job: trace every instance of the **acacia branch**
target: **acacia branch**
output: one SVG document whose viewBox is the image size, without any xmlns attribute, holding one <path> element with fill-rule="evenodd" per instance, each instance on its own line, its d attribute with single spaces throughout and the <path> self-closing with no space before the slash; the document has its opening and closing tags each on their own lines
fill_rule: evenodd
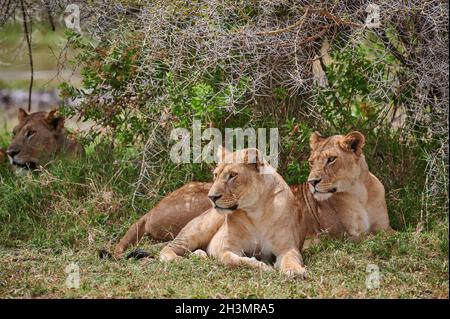
<svg viewBox="0 0 450 319">
<path fill-rule="evenodd" d="M 52 31 L 55 31 L 55 25 L 51 9 L 51 6 L 49 2 L 47 1 L 46 0 L 45 5 L 49 22 L 51 26 Z"/>
<path fill-rule="evenodd" d="M 296 28 L 301 28 L 304 23 L 309 12 L 315 13 L 320 16 L 325 17 L 332 20 L 335 25 L 347 25 L 353 27 L 359 28 L 363 28 L 364 26 L 363 24 L 357 23 L 340 18 L 333 15 L 328 11 L 324 9 L 314 9 L 306 8 L 304 15 L 295 23 L 284 28 L 281 28 L 276 30 L 260 32 L 257 32 L 256 35 L 261 36 L 272 36 L 291 31 Z"/>
<path fill-rule="evenodd" d="M 25 34 L 25 35 L 27 42 L 29 56 L 30 70 L 30 79 L 28 101 L 28 112 L 32 111 L 31 110 L 31 97 L 34 78 L 34 70 L 32 54 L 31 43 L 31 35 L 28 29 L 27 20 L 27 16 L 25 10 L 24 1 L 22 0 L 20 2 L 23 19 L 23 23 Z M 30 21 L 31 23 L 31 19 L 30 17 Z"/>
<path fill-rule="evenodd" d="M 382 30 L 376 34 L 378 35 L 378 36 L 385 46 L 390 53 L 399 61 L 405 66 L 410 66 L 409 62 L 399 51 L 392 43 L 389 39 L 385 31 L 386 30 Z"/>
<path fill-rule="evenodd" d="M 268 36 L 277 35 L 294 29 L 298 27 L 299 27 L 300 29 L 303 24 L 309 11 L 309 8 L 307 8 L 303 16 L 295 23 L 285 28 L 283 28 L 271 31 L 259 32 L 255 34 L 257 35 L 261 35 Z"/>
</svg>

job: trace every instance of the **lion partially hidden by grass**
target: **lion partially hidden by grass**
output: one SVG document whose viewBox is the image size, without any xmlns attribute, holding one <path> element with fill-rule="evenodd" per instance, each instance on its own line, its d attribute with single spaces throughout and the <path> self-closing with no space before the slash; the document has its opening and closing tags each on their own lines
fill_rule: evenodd
<svg viewBox="0 0 450 319">
<path fill-rule="evenodd" d="M 57 111 L 28 113 L 23 109 L 19 109 L 18 116 L 19 123 L 13 128 L 13 138 L 9 147 L 5 152 L 13 168 L 32 169 L 45 165 L 56 155 L 62 155 L 72 158 L 78 158 L 84 153 L 84 149 L 76 140 L 72 135 L 68 134 L 64 127 L 65 119 L 59 115 Z"/>
</svg>

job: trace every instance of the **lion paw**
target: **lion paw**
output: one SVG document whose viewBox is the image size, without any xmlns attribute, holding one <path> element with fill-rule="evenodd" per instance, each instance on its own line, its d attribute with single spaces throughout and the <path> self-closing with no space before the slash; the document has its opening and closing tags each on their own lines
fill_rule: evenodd
<svg viewBox="0 0 450 319">
<path fill-rule="evenodd" d="M 245 258 L 252 264 L 258 268 L 265 271 L 272 271 L 273 269 L 272 267 L 263 262 L 258 260 L 254 257 L 249 258 L 247 257 L 242 257 Z"/>
<path fill-rule="evenodd" d="M 286 276 L 292 279 L 306 279 L 307 272 L 305 267 L 299 266 L 297 267 L 295 267 L 284 269 L 282 271 Z"/>
<path fill-rule="evenodd" d="M 204 250 L 198 249 L 196 250 L 193 252 L 192 251 L 192 255 L 202 258 L 207 258 L 208 255 L 207 254 Z"/>
<path fill-rule="evenodd" d="M 162 262 L 170 262 L 181 258 L 181 256 L 179 256 L 171 249 L 167 247 L 165 247 L 160 253 L 159 260 Z"/>
</svg>

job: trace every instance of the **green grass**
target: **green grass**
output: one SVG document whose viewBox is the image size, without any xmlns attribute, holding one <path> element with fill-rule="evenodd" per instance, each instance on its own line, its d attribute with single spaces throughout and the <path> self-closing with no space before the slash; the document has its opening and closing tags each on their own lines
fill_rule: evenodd
<svg viewBox="0 0 450 319">
<path fill-rule="evenodd" d="M 28 90 L 29 84 L 29 75 L 27 79 L 0 80 L 0 89 L 16 90 L 17 89 Z M 58 79 L 47 78 L 45 79 L 33 79 L 33 90 L 47 89 L 56 89 L 58 86 Z M 56 70 L 55 73 L 56 75 Z"/>
<path fill-rule="evenodd" d="M 35 70 L 52 70 L 56 68 L 56 60 L 54 54 L 59 54 L 66 41 L 64 34 L 64 28 L 58 24 L 56 31 L 52 31 L 47 24 L 39 23 L 34 23 L 32 35 L 32 50 Z M 0 65 L 0 71 L 18 70 L 25 71 L 29 70 L 28 61 L 28 49 L 25 42 L 23 28 L 20 23 L 8 23 L 0 29 L 0 43 L 2 47 L 0 54 L 0 60 L 3 62 Z"/>
<path fill-rule="evenodd" d="M 163 264 L 156 260 L 102 260 L 98 258 L 98 250 L 104 248 L 110 250 L 135 220 L 147 211 L 166 194 L 182 185 L 188 180 L 208 180 L 207 167 L 185 165 L 176 169 L 168 167 L 160 175 L 171 177 L 155 196 L 144 193 L 134 197 L 139 170 L 134 151 L 117 149 L 113 151 L 99 144 L 88 148 L 86 158 L 76 162 L 55 161 L 48 170 L 19 177 L 5 167 L 0 168 L 0 298 L 29 297 L 77 298 L 82 297 L 105 298 L 114 297 L 185 298 L 354 298 L 449 298 L 448 243 L 448 212 L 435 210 L 424 228 L 416 230 L 419 221 L 421 188 L 416 186 L 421 180 L 422 174 L 398 172 L 405 179 L 402 185 L 396 178 L 395 170 L 372 165 L 374 173 L 381 178 L 386 186 L 390 217 L 398 231 L 392 236 L 380 234 L 356 243 L 328 240 L 307 249 L 303 254 L 309 277 L 304 281 L 290 280 L 277 273 L 263 273 L 247 269 L 228 270 L 213 259 L 201 260 L 192 256 L 172 264 Z M 81 268 L 81 288 L 71 290 L 65 286 L 66 274 L 63 269 L 73 261 Z M 380 288 L 369 290 L 365 285 L 367 264 L 378 265 L 382 277 Z M 147 237 L 139 246 L 151 251 L 156 255 L 161 245 L 154 246 Z M 10 134 L 0 133 L 0 147 L 7 147 Z M 398 161 L 397 153 L 392 150 L 393 162 Z M 436 207 L 443 207 L 446 203 L 437 203 Z M 416 163 L 409 168 L 422 167 Z M 394 191 L 391 185 L 397 185 L 398 189 Z M 376 156 L 369 159 L 376 163 Z M 399 223 L 402 218 L 407 222 Z"/>
<path fill-rule="evenodd" d="M 242 268 L 231 271 L 213 259 L 203 259 L 193 256 L 185 258 L 178 262 L 167 264 L 153 259 L 131 260 L 102 260 L 97 257 L 96 247 L 94 243 L 77 250 L 67 248 L 46 250 L 32 248 L 10 249 L 0 248 L 0 297 L 67 298 L 267 298 L 448 298 L 449 286 L 448 251 L 443 251 L 442 240 L 438 231 L 431 233 L 406 233 L 400 232 L 393 236 L 378 235 L 356 244 L 329 240 L 308 249 L 303 254 L 308 271 L 307 280 L 291 280 L 276 272 L 268 273 Z M 66 278 L 65 267 L 73 262 L 80 266 L 80 288 L 67 288 L 65 284 Z M 366 270 L 368 264 L 378 265 L 381 277 L 379 288 L 368 289 L 365 283 L 368 274 Z M 146 240 L 142 246 L 151 250 L 150 242 Z M 441 232 L 445 232 L 449 229 L 444 225 Z M 153 248 L 156 254 L 158 249 Z"/>
<path fill-rule="evenodd" d="M 59 83 L 54 77 L 58 68 L 58 59 L 60 54 L 63 53 L 61 62 L 64 61 L 65 53 L 67 53 L 67 58 L 71 58 L 74 53 L 70 50 L 65 51 L 64 47 L 67 41 L 64 32 L 65 28 L 58 24 L 56 27 L 56 31 L 52 31 L 47 23 L 34 23 L 32 29 L 32 46 L 33 64 L 35 72 L 33 86 L 34 90 L 56 88 Z M 0 88 L 7 89 L 28 89 L 29 83 L 29 72 L 30 68 L 29 63 L 28 49 L 24 37 L 23 26 L 19 23 L 13 23 L 11 22 L 0 28 Z M 14 76 L 6 75 L 2 76 L 2 72 L 12 73 Z M 78 79 L 76 75 L 73 79 L 76 83 Z M 68 76 L 66 73 L 62 75 Z"/>
</svg>

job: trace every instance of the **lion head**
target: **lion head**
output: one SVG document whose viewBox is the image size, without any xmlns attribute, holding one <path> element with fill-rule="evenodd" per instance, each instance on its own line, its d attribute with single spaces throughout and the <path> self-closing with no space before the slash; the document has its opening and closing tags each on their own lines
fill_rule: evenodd
<svg viewBox="0 0 450 319">
<path fill-rule="evenodd" d="M 355 131 L 344 136 L 337 135 L 326 138 L 316 132 L 312 134 L 310 139 L 311 155 L 309 159 L 310 167 L 310 173 L 308 179 L 309 187 L 316 200 L 326 200 L 336 193 L 349 191 L 352 186 L 359 177 L 364 167 L 367 167 L 362 151 L 365 141 L 364 135 Z"/>
<path fill-rule="evenodd" d="M 220 147 L 218 152 L 219 162 L 213 173 L 214 177 L 214 182 L 208 194 L 209 198 L 219 213 L 229 213 L 237 209 L 244 209 L 253 205 L 261 198 L 261 194 L 264 188 L 265 182 L 263 173 L 268 174 L 267 170 L 271 166 L 263 159 L 259 150 L 255 149 L 245 149 L 231 153 Z"/>
<path fill-rule="evenodd" d="M 53 155 L 59 151 L 64 140 L 64 118 L 58 115 L 56 111 L 46 112 L 37 112 L 29 114 L 22 109 L 19 109 L 18 117 L 19 123 L 13 128 L 13 138 L 11 143 L 6 152 L 10 161 L 13 166 L 23 168 L 34 169 L 39 165 L 45 165 Z"/>
</svg>

